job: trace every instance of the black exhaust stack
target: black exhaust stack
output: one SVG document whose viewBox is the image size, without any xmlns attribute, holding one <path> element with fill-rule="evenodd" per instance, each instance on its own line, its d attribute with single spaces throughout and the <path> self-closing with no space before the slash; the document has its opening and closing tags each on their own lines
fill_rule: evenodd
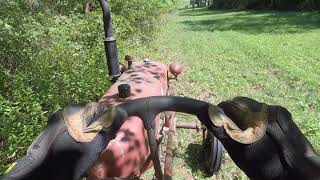
<svg viewBox="0 0 320 180">
<path fill-rule="evenodd" d="M 112 28 L 111 13 L 111 9 L 109 4 L 107 0 L 99 0 L 103 13 L 103 19 L 105 35 L 104 43 L 107 61 L 109 76 L 111 76 L 112 80 L 112 82 L 116 82 L 119 76 L 120 76 L 119 65 L 118 56 L 118 52 L 116 40 L 112 35 Z"/>
</svg>

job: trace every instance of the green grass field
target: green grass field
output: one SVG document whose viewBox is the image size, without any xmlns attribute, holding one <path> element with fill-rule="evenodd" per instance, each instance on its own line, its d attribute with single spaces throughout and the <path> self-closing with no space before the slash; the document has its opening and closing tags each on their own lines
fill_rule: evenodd
<svg viewBox="0 0 320 180">
<path fill-rule="evenodd" d="M 166 23 L 161 23 L 161 29 L 157 34 L 156 39 L 147 47 L 132 53 L 140 57 L 148 57 L 166 62 L 177 61 L 185 66 L 185 71 L 178 81 L 172 83 L 175 95 L 186 96 L 204 100 L 216 104 L 223 100 L 238 96 L 248 96 L 270 104 L 279 104 L 291 111 L 295 121 L 312 143 L 319 153 L 320 149 L 320 60 L 320 12 L 285 12 L 263 11 L 224 11 L 201 9 L 192 10 L 187 8 L 183 8 L 163 18 Z M 175 146 L 175 179 L 185 179 L 189 172 L 196 179 L 213 179 L 204 176 L 200 160 L 196 155 L 201 153 L 201 133 L 187 130 L 179 130 L 176 135 Z M 220 172 L 215 175 L 215 179 L 246 179 L 245 175 L 234 165 L 226 155 Z M 177 120 L 193 120 L 190 116 L 180 115 Z"/>
</svg>

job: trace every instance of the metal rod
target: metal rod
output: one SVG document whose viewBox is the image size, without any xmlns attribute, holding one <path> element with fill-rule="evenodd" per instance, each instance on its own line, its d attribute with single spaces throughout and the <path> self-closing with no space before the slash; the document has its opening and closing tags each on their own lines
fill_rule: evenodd
<svg viewBox="0 0 320 180">
<path fill-rule="evenodd" d="M 198 129 L 198 130 L 202 129 L 206 129 L 206 127 L 205 126 L 200 124 L 201 123 L 193 122 L 184 122 L 178 121 L 176 124 L 176 128 L 191 129 Z"/>
<path fill-rule="evenodd" d="M 163 175 L 160 161 L 158 153 L 158 145 L 156 141 L 155 132 L 155 130 L 153 129 L 148 129 L 147 131 L 148 139 L 150 150 L 150 152 L 154 167 L 156 179 L 159 180 L 163 180 Z"/>
<path fill-rule="evenodd" d="M 112 27 L 111 14 L 111 10 L 109 2 L 106 0 L 99 0 L 103 13 L 103 19 L 105 35 L 106 39 L 108 37 L 112 37 Z"/>
<path fill-rule="evenodd" d="M 111 9 L 109 4 L 107 0 L 99 0 L 103 13 L 103 19 L 105 35 L 104 43 L 106 56 L 108 69 L 109 74 L 112 78 L 112 81 L 115 82 L 118 78 L 120 75 L 119 67 L 118 52 L 116 40 L 112 35 L 112 26 L 111 13 Z"/>
<path fill-rule="evenodd" d="M 167 180 L 171 180 L 173 175 L 173 143 L 175 131 L 175 124 L 176 120 L 174 116 L 171 116 L 171 118 L 167 120 L 166 120 L 169 124 L 168 138 L 167 143 L 166 155 L 164 167 L 164 179 Z"/>
</svg>

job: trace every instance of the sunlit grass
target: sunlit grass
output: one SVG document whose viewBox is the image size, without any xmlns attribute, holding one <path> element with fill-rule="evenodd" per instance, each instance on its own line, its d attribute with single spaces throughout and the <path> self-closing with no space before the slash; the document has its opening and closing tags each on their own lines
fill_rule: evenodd
<svg viewBox="0 0 320 180">
<path fill-rule="evenodd" d="M 176 95 L 187 96 L 205 100 L 215 104 L 235 96 L 248 96 L 270 104 L 278 104 L 287 108 L 292 114 L 295 121 L 317 150 L 320 151 L 320 88 L 320 15 L 316 12 L 284 12 L 262 11 L 210 11 L 206 9 L 197 9 L 193 11 L 189 9 L 183 9 L 167 17 L 168 23 L 162 25 L 162 30 L 150 46 L 137 52 L 136 55 L 143 57 L 147 56 L 151 58 L 161 60 L 166 62 L 175 61 L 179 62 L 185 66 L 185 72 L 173 86 Z M 205 179 L 197 160 L 189 162 L 190 150 L 189 143 L 196 143 L 201 144 L 201 132 L 197 136 L 195 131 L 179 130 L 176 139 L 176 166 L 192 174 L 196 179 Z M 229 161 L 222 166 L 222 172 L 218 173 L 216 179 L 230 179 L 230 175 L 237 179 L 243 179 L 243 174 Z M 198 153 L 193 152 L 193 157 Z M 180 116 L 180 120 L 186 119 Z"/>
</svg>

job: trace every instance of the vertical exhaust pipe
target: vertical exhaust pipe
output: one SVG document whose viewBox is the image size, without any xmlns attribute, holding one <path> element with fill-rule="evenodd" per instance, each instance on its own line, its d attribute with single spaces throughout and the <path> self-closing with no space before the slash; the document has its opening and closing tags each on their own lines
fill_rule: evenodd
<svg viewBox="0 0 320 180">
<path fill-rule="evenodd" d="M 109 4 L 107 0 L 99 0 L 103 13 L 103 19 L 105 35 L 104 43 L 108 69 L 109 75 L 112 79 L 112 82 L 116 82 L 119 76 L 120 76 L 119 65 L 118 56 L 118 52 L 116 40 L 112 35 L 112 28 L 111 13 L 111 9 Z"/>
</svg>

